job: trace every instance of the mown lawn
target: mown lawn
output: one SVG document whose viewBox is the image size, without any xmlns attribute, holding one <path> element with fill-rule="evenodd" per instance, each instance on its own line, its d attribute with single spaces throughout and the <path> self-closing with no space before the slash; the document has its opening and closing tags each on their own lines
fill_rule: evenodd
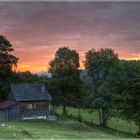
<svg viewBox="0 0 140 140">
<path fill-rule="evenodd" d="M 138 127 L 133 123 L 135 122 L 129 122 L 125 120 L 123 120 L 119 118 L 112 118 L 112 119 L 108 121 L 108 126 L 111 128 L 124 132 L 134 134 L 136 134 L 138 130 Z M 87 110 L 81 110 L 81 115 L 84 120 L 90 121 L 94 123 L 99 125 L 99 118 L 98 113 L 97 111 L 91 112 L 90 112 Z M 69 114 L 71 114 L 75 116 L 78 116 L 78 110 L 74 108 L 67 108 L 68 115 Z M 62 114 L 62 108 L 60 107 L 58 108 L 56 108 L 56 110 L 58 114 Z"/>
<path fill-rule="evenodd" d="M 103 138 L 117 139 L 119 138 L 130 137 L 128 136 L 117 133 L 108 133 L 108 132 L 84 125 L 84 127 L 82 124 L 72 120 L 68 119 L 59 119 L 56 121 L 48 121 L 42 120 L 18 121 L 0 122 L 0 139 L 18 139 L 16 140 L 23 139 L 48 139 L 52 140 L 59 139 L 81 139 L 86 140 L 84 139 Z"/>
</svg>

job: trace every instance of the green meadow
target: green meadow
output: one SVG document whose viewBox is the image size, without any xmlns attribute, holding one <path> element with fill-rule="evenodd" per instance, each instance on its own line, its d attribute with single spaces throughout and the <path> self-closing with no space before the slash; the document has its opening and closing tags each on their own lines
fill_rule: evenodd
<svg viewBox="0 0 140 140">
<path fill-rule="evenodd" d="M 108 139 L 118 139 L 135 138 L 135 135 L 138 129 L 135 125 L 134 123 L 125 121 L 126 120 L 118 119 L 114 119 L 116 118 L 111 119 L 108 123 L 109 127 L 114 129 L 104 129 L 98 126 L 99 123 L 98 114 L 96 111 L 92 113 L 86 110 L 81 110 L 81 114 L 84 119 L 89 121 L 96 125 L 95 126 L 87 125 L 85 124 L 87 123 L 81 123 L 76 120 L 72 119 L 68 117 L 63 117 L 61 108 L 56 108 L 57 112 L 59 115 L 58 120 L 54 121 L 40 120 L 17 121 L 12 121 L 0 122 L 0 139 L 18 139 L 16 140 L 23 139 L 48 139 L 52 140 L 59 139 L 84 139 L 82 140 L 89 139 L 101 138 Z M 78 113 L 77 109 L 72 108 L 68 108 L 68 114 L 77 116 L 79 114 Z"/>
<path fill-rule="evenodd" d="M 79 122 L 67 119 L 63 120 L 51 121 L 38 120 L 26 121 L 16 121 L 4 122 L 0 122 L 0 139 L 24 139 L 49 139 L 53 140 L 58 139 L 81 139 L 86 140 L 84 139 L 103 138 L 113 138 L 111 139 L 120 138 L 130 138 L 131 136 L 124 135 L 116 132 L 113 133 L 98 129 L 85 125 L 84 126 L 80 123 Z"/>
<path fill-rule="evenodd" d="M 108 127 L 113 129 L 116 130 L 127 133 L 134 134 L 135 136 L 136 132 L 137 134 L 138 128 L 134 123 L 135 122 L 129 122 L 123 119 L 119 118 L 113 118 L 109 120 L 108 123 Z M 90 122 L 94 124 L 99 125 L 99 119 L 98 112 L 96 110 L 91 112 L 92 111 L 86 110 L 81 110 L 80 112 L 83 119 L 84 120 Z M 77 115 L 78 117 L 78 110 L 74 108 L 67 108 L 67 112 L 71 117 L 71 115 L 76 117 Z M 56 108 L 57 113 L 61 115 L 62 113 L 62 108 L 60 107 L 58 108 Z"/>
</svg>

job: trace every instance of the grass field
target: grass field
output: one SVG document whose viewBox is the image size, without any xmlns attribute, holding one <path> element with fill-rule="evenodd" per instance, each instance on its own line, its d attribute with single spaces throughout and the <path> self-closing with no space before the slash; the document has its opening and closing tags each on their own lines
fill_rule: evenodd
<svg viewBox="0 0 140 140">
<path fill-rule="evenodd" d="M 108 121 L 108 126 L 111 128 L 124 132 L 134 134 L 136 134 L 138 130 L 138 128 L 133 122 L 129 122 L 125 120 L 123 120 L 119 118 L 112 118 L 112 119 Z M 86 110 L 81 110 L 81 115 L 83 119 L 94 123 L 99 125 L 99 118 L 98 113 L 97 111 L 91 112 L 90 112 Z M 74 108 L 67 108 L 68 114 L 71 114 L 75 116 L 78 116 L 78 110 Z M 62 108 L 58 107 L 60 108 L 57 108 L 56 110 L 58 114 L 62 114 Z"/>
<path fill-rule="evenodd" d="M 85 126 L 81 126 L 83 125 L 75 121 L 67 119 L 62 120 L 61 118 L 60 120 L 54 121 L 35 120 L 29 121 L 14 121 L 4 122 L 0 122 L 0 139 L 18 139 L 16 140 L 23 139 L 48 139 L 52 140 L 59 139 L 81 139 L 86 140 L 84 139 L 103 138 L 117 139 L 119 138 L 130 137 L 125 135 L 121 135 L 118 133 L 112 133 L 97 129 L 84 125 Z"/>
<path fill-rule="evenodd" d="M 114 139 L 130 138 L 134 138 L 134 135 L 132 135 L 108 129 L 103 129 L 99 127 L 94 126 L 92 127 L 78 122 L 78 121 L 66 118 L 67 117 L 61 117 L 61 114 L 57 121 L 38 120 L 22 121 L 14 121 L 0 122 L 0 139 L 4 139 L 8 140 L 13 138 L 14 139 L 20 140 L 25 139 L 51 139 L 49 140 L 61 139 L 65 140 L 66 139 L 81 139 L 81 140 L 97 138 Z M 135 134 L 138 129 L 131 121 L 131 123 L 124 120 L 118 119 L 118 120 L 114 118 L 107 123 L 109 123 L 109 127 L 117 129 L 124 132 L 128 132 L 132 134 Z M 91 113 L 90 113 L 86 110 L 82 110 L 81 113 L 83 118 L 98 125 L 99 123 L 98 115 L 96 111 Z M 72 108 L 68 108 L 69 115 L 70 114 L 76 115 L 77 117 L 78 113 L 77 109 Z M 62 110 L 61 108 L 57 108 L 57 113 L 62 114 Z"/>
</svg>

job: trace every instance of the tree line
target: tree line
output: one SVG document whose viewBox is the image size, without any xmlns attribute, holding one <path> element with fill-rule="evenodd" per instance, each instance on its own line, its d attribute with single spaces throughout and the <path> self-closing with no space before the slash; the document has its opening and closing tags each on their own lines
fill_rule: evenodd
<svg viewBox="0 0 140 140">
<path fill-rule="evenodd" d="M 140 132 L 140 76 L 140 61 L 138 60 L 132 61 L 120 60 L 117 53 L 113 50 L 109 48 L 102 48 L 98 50 L 92 49 L 85 53 L 85 68 L 88 73 L 89 81 L 83 81 L 80 79 L 79 60 L 79 53 L 75 50 L 65 47 L 59 48 L 56 52 L 54 59 L 50 61 L 49 66 L 49 70 L 53 75 L 53 77 L 49 79 L 44 77 L 40 77 L 29 72 L 17 72 L 12 69 L 17 66 L 18 58 L 10 54 L 14 50 L 11 44 L 4 36 L 0 36 L 0 101 L 5 100 L 10 88 L 10 83 L 34 83 L 38 82 L 45 83 L 49 90 L 53 98 L 53 104 L 57 106 L 62 105 L 63 107 L 63 114 L 66 115 L 67 113 L 67 107 L 71 106 L 79 109 L 79 115 L 80 113 L 80 109 L 94 109 L 98 110 L 100 122 L 101 127 L 107 127 L 107 121 L 113 117 L 122 117 L 128 120 L 133 120 L 139 128 L 139 134 Z"/>
</svg>

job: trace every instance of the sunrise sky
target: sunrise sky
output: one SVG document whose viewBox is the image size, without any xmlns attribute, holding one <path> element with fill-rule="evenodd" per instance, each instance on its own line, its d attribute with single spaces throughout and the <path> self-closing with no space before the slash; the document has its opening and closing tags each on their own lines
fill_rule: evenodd
<svg viewBox="0 0 140 140">
<path fill-rule="evenodd" d="M 29 70 L 34 73 L 43 71 L 47 71 L 48 67 L 48 62 L 53 59 L 56 51 L 59 47 L 68 46 L 69 48 L 77 50 L 80 54 L 80 62 L 84 61 L 84 55 L 89 49 L 94 48 L 98 49 L 101 48 L 113 48 L 115 52 L 119 54 L 119 59 L 140 59 L 140 2 L 76 2 L 71 2 L 0 2 L 0 34 L 6 36 L 8 40 L 10 40 L 15 50 L 14 54 L 19 58 L 18 70 L 22 71 Z"/>
</svg>

